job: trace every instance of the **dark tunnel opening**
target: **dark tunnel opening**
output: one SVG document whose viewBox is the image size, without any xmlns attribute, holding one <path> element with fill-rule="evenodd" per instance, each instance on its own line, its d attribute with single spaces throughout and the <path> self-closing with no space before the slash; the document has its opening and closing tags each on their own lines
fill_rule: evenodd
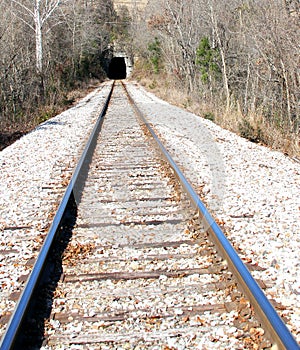
<svg viewBox="0 0 300 350">
<path fill-rule="evenodd" d="M 108 78 L 116 80 L 125 79 L 127 75 L 126 68 L 125 58 L 123 57 L 113 57 L 109 65 L 108 74 Z"/>
</svg>

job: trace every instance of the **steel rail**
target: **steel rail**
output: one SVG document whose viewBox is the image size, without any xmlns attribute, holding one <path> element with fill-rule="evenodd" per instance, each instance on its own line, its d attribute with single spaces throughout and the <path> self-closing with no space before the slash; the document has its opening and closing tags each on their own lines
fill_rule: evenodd
<svg viewBox="0 0 300 350">
<path fill-rule="evenodd" d="M 238 255 L 235 250 L 209 212 L 191 185 L 187 180 L 169 153 L 161 142 L 151 126 L 142 113 L 127 90 L 125 85 L 122 83 L 125 91 L 135 111 L 143 123 L 151 134 L 162 154 L 172 168 L 176 176 L 179 180 L 183 188 L 190 198 L 193 204 L 198 211 L 205 228 L 211 236 L 218 250 L 223 256 L 244 292 L 247 296 L 269 334 L 270 337 L 277 347 L 277 349 L 282 349 L 295 350 L 300 348 L 295 339 L 285 324 L 275 310 L 247 268 Z"/>
<path fill-rule="evenodd" d="M 6 330 L 2 338 L 0 345 L 0 350 L 9 350 L 13 348 L 19 333 L 22 324 L 26 317 L 26 311 L 28 310 L 32 295 L 37 287 L 45 267 L 48 256 L 56 237 L 69 201 L 72 195 L 75 186 L 85 165 L 86 158 L 91 154 L 93 146 L 100 131 L 103 121 L 112 93 L 114 86 L 113 82 L 108 96 L 87 143 L 70 181 L 52 223 L 40 252 L 17 304 L 10 319 Z"/>
</svg>

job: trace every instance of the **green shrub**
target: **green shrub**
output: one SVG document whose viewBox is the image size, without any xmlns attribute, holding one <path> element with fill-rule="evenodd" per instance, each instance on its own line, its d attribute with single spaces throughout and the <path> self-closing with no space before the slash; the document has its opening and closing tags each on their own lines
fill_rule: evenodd
<svg viewBox="0 0 300 350">
<path fill-rule="evenodd" d="M 211 112 L 207 112 L 203 114 L 203 118 L 204 118 L 213 122 L 215 121 L 215 117 L 213 113 Z"/>
<path fill-rule="evenodd" d="M 148 50 L 150 54 L 150 55 L 149 59 L 153 67 L 154 72 L 157 73 L 159 72 L 161 57 L 161 51 L 160 42 L 156 36 L 154 40 L 154 41 L 148 45 Z"/>
<path fill-rule="evenodd" d="M 201 79 L 204 83 L 208 83 L 210 78 L 216 78 L 220 75 L 221 71 L 218 63 L 220 59 L 219 52 L 217 48 L 212 48 L 209 42 L 208 37 L 203 37 L 200 42 L 198 47 L 196 51 L 196 63 L 199 68 L 201 75 Z"/>
</svg>

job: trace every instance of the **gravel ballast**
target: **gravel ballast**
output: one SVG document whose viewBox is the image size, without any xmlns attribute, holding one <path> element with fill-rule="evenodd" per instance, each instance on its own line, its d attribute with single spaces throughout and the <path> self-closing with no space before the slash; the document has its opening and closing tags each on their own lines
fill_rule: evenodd
<svg viewBox="0 0 300 350">
<path fill-rule="evenodd" d="M 147 118 L 164 141 L 167 148 L 197 191 L 201 195 L 230 240 L 246 262 L 256 263 L 265 270 L 255 272 L 254 277 L 263 280 L 267 284 L 266 295 L 284 307 L 280 315 L 285 317 L 288 326 L 298 341 L 300 341 L 300 262 L 299 258 L 300 244 L 299 196 L 300 184 L 300 164 L 280 153 L 250 142 L 232 133 L 221 128 L 209 121 L 162 101 L 136 84 L 128 83 L 128 88 Z M 10 297 L 12 293 L 17 292 L 20 286 L 19 276 L 25 275 L 30 271 L 29 260 L 35 257 L 49 225 L 53 212 L 62 196 L 80 153 L 98 115 L 111 83 L 104 83 L 76 106 L 44 123 L 35 130 L 0 152 L 0 162 L 1 166 L 0 179 L 1 184 L 0 193 L 0 312 L 2 317 L 12 311 L 14 304 Z M 0 325 L 0 334 L 4 328 Z"/>
<path fill-rule="evenodd" d="M 0 337 L 3 332 L 6 321 L 15 306 L 15 300 L 20 291 L 22 283 L 32 268 L 32 263 L 36 257 L 61 199 L 88 137 L 99 115 L 112 83 L 105 83 L 88 95 L 72 108 L 42 124 L 33 131 L 23 137 L 7 148 L 0 152 L 0 181 L 1 185 L 0 190 Z"/>
<path fill-rule="evenodd" d="M 283 306 L 281 314 L 285 319 L 289 328 L 299 343 L 300 339 L 300 260 L 299 256 L 300 246 L 300 164 L 281 153 L 251 142 L 219 127 L 215 124 L 177 107 L 171 106 L 137 85 L 132 84 L 127 87 L 136 100 L 138 106 L 147 116 L 148 120 L 164 141 L 167 149 L 197 191 L 213 214 L 234 247 L 239 250 L 239 255 L 244 261 L 259 265 L 265 271 L 254 271 L 253 276 L 264 281 L 268 286 L 265 292 L 267 296 Z"/>
</svg>

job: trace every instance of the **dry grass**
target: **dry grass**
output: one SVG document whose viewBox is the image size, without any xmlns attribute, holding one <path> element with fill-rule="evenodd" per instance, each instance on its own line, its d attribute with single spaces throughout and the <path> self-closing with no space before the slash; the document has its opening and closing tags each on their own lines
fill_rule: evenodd
<svg viewBox="0 0 300 350">
<path fill-rule="evenodd" d="M 267 146 L 272 149 L 280 151 L 291 157 L 300 158 L 300 142 L 298 136 L 282 129 L 281 130 L 270 124 L 258 113 L 254 113 L 244 116 L 240 111 L 238 107 L 232 107 L 230 111 L 226 113 L 220 104 L 213 103 L 209 103 L 201 101 L 200 96 L 191 96 L 181 88 L 176 86 L 178 84 L 173 79 L 165 75 L 156 75 L 158 74 L 148 75 L 142 74 L 142 70 L 134 73 L 133 78 L 136 80 L 149 91 L 172 104 L 185 109 L 197 115 L 211 120 L 222 127 L 250 140 Z"/>
<path fill-rule="evenodd" d="M 99 80 L 93 79 L 86 83 L 82 83 L 75 89 L 66 93 L 65 97 L 60 100 L 56 100 L 55 103 L 49 103 L 46 105 L 42 105 L 36 108 L 35 112 L 27 111 L 24 107 L 23 115 L 13 120 L 5 119 L 0 117 L 0 151 L 13 143 L 21 137 L 31 131 L 41 123 L 71 107 L 77 103 L 81 99 L 98 86 L 102 82 Z"/>
</svg>

